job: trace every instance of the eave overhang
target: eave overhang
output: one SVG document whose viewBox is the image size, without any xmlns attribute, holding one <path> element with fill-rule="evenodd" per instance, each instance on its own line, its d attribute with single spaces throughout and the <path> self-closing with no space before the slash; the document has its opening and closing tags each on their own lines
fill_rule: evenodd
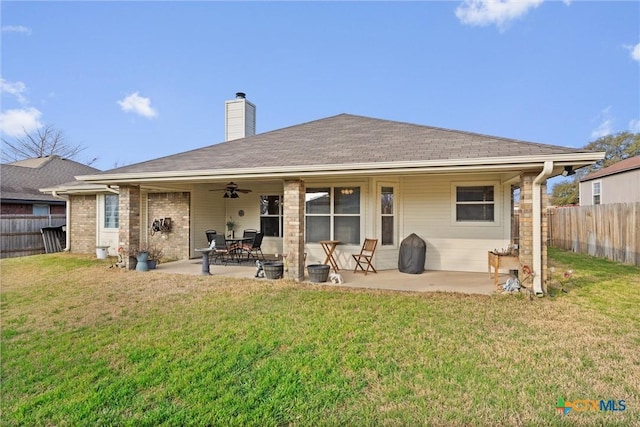
<svg viewBox="0 0 640 427">
<path fill-rule="evenodd" d="M 338 164 L 332 165 L 305 165 L 197 170 L 102 174 L 77 176 L 76 179 L 89 183 L 109 185 L 125 183 L 129 184 L 159 182 L 203 182 L 217 180 L 269 178 L 273 179 L 325 177 L 332 175 L 367 175 L 386 174 L 494 172 L 520 170 L 539 170 L 546 161 L 554 161 L 554 175 L 560 174 L 564 166 L 571 166 L 575 169 L 589 165 L 605 157 L 603 152 L 586 152 L 535 156 L 499 157 L 427 161 L 416 161 Z"/>
</svg>

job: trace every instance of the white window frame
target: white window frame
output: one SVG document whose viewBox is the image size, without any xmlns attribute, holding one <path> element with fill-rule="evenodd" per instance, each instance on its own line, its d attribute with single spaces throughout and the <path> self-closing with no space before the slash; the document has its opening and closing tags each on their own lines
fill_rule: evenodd
<svg viewBox="0 0 640 427">
<path fill-rule="evenodd" d="M 601 205 L 602 203 L 602 180 L 592 181 L 592 204 L 595 205 Z M 598 201 L 596 204 L 596 195 L 598 197 Z M 596 187 L 598 188 L 598 192 L 596 194 Z"/>
<path fill-rule="evenodd" d="M 272 214 L 262 215 L 262 211 L 261 206 L 259 212 L 260 230 L 258 230 L 262 232 L 262 218 L 278 218 L 278 236 L 269 236 L 265 235 L 265 237 L 283 237 L 283 207 L 284 195 L 280 194 L 260 194 L 260 200 L 263 197 L 278 197 L 278 211 L 279 211 L 277 215 Z"/>
<path fill-rule="evenodd" d="M 377 210 L 376 210 L 378 217 L 378 234 L 380 243 L 380 247 L 390 248 L 394 248 L 398 246 L 398 238 L 399 240 L 398 227 L 399 218 L 398 211 L 398 187 L 397 183 L 383 182 L 378 182 L 377 187 Z M 383 217 L 393 217 L 393 244 L 383 244 L 382 236 L 383 238 L 382 221 Z M 382 188 L 391 188 L 393 191 L 393 209 L 391 214 L 382 214 Z"/>
<path fill-rule="evenodd" d="M 119 194 L 104 194 L 102 198 L 101 214 L 100 223 L 100 227 L 104 230 L 117 230 L 119 227 L 119 210 L 118 208 L 117 219 L 118 225 L 115 227 L 107 227 L 106 222 L 106 214 L 107 202 L 106 204 L 107 197 L 117 197 L 119 202 Z"/>
<path fill-rule="evenodd" d="M 335 217 L 359 217 L 359 232 L 360 240 L 363 241 L 362 223 L 364 215 L 363 212 L 364 207 L 363 203 L 364 197 L 364 187 L 360 184 L 319 184 L 308 185 L 305 190 L 305 195 L 308 190 L 318 188 L 329 188 L 330 205 L 330 209 L 329 213 L 317 214 L 308 214 L 306 211 L 306 202 L 305 205 L 305 224 L 307 217 L 329 217 L 329 222 L 330 234 L 329 240 L 335 240 Z M 358 188 L 360 192 L 359 207 L 359 214 L 335 214 L 335 194 L 336 188 L 348 188 L 346 187 Z M 307 240 L 307 235 L 305 231 L 305 244 L 317 244 L 318 242 L 312 242 Z M 361 243 L 344 243 L 343 244 L 358 246 Z"/>
<path fill-rule="evenodd" d="M 462 182 L 451 182 L 451 224 L 456 226 L 469 227 L 495 227 L 501 225 L 503 192 L 499 182 L 497 181 L 466 181 Z M 483 187 L 485 186 L 493 186 L 494 190 L 494 198 L 493 202 L 494 208 L 494 217 L 493 221 L 457 221 L 457 189 L 460 187 Z"/>
</svg>

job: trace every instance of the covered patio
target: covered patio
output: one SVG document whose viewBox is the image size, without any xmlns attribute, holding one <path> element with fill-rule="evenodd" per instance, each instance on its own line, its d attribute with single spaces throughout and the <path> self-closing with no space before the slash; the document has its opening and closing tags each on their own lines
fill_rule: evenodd
<svg viewBox="0 0 640 427">
<path fill-rule="evenodd" d="M 421 274 L 410 274 L 402 273 L 397 270 L 385 270 L 365 275 L 361 273 L 354 273 L 350 270 L 340 270 L 343 280 L 343 285 L 336 285 L 330 282 L 322 283 L 313 283 L 313 285 L 324 286 L 416 292 L 455 292 L 467 294 L 475 294 L 490 295 L 497 291 L 493 278 L 490 278 L 488 273 L 444 271 L 426 271 Z M 210 269 L 211 276 L 251 279 L 255 279 L 256 267 L 251 264 L 233 264 L 225 265 L 211 264 Z M 149 272 L 176 274 L 200 275 L 202 271 L 201 259 L 191 259 L 164 263 Z M 499 283 L 504 283 L 509 276 L 501 273 Z M 311 284 L 305 274 L 305 283 Z M 261 278 L 255 280 L 270 280 Z"/>
</svg>

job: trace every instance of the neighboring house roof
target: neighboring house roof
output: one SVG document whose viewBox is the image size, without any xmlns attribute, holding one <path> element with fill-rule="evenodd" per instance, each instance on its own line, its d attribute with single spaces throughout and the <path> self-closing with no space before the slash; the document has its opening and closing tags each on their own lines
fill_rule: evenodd
<svg viewBox="0 0 640 427">
<path fill-rule="evenodd" d="M 589 174 L 582 178 L 580 181 L 583 182 L 616 174 L 630 171 L 640 169 L 640 156 L 634 156 L 618 162 L 612 165 Z"/>
<path fill-rule="evenodd" d="M 75 176 L 80 175 L 93 174 L 101 171 L 95 168 L 67 159 L 55 155 L 46 157 L 27 159 L 0 165 L 0 194 L 3 202 L 60 202 L 60 199 L 41 193 L 39 189 L 45 187 L 50 187 L 76 180 Z"/>
</svg>

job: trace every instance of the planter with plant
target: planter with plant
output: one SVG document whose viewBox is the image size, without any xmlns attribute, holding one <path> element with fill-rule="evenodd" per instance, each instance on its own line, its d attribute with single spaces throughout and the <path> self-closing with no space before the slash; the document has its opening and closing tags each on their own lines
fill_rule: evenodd
<svg viewBox="0 0 640 427">
<path fill-rule="evenodd" d="M 163 253 L 161 248 L 153 244 L 149 245 L 142 245 L 138 246 L 132 245 L 129 250 L 130 269 L 134 269 L 138 271 L 147 271 L 156 268 L 157 263 L 163 257 Z"/>
<path fill-rule="evenodd" d="M 234 238 L 234 230 L 236 226 L 236 224 L 232 218 L 231 216 L 228 221 L 227 219 L 226 225 L 227 229 L 229 232 L 229 236 L 230 238 Z"/>
<path fill-rule="evenodd" d="M 150 269 L 155 269 L 160 262 L 164 254 L 162 249 L 159 245 L 152 244 L 147 248 L 148 258 L 148 265 Z"/>
</svg>

